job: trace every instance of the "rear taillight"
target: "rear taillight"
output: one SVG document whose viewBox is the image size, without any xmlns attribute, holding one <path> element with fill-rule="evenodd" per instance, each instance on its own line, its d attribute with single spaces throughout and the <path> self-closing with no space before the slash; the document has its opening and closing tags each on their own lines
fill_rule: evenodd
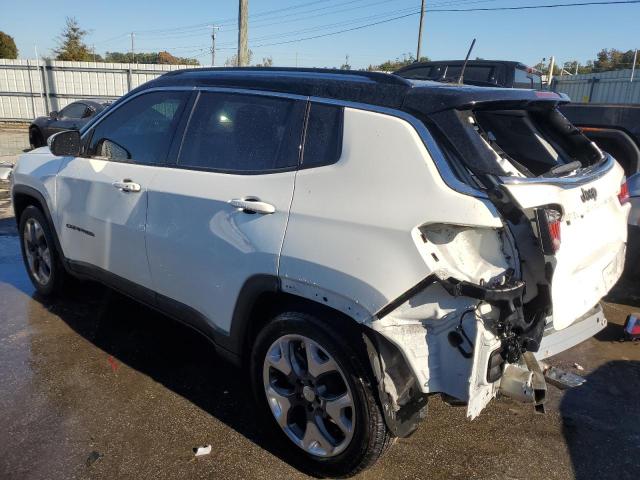
<svg viewBox="0 0 640 480">
<path fill-rule="evenodd" d="M 548 228 L 551 239 L 552 248 L 554 253 L 558 251 L 560 247 L 561 243 L 561 214 L 558 210 L 550 209 L 546 209 L 545 211 L 548 223 Z"/>
<path fill-rule="evenodd" d="M 554 254 L 559 250 L 561 243 L 561 224 L 562 214 L 560 210 L 553 208 L 541 208 L 536 210 L 536 219 L 538 224 L 540 240 L 543 252 L 548 255 Z"/>
<path fill-rule="evenodd" d="M 621 206 L 629 202 L 630 200 L 629 190 L 628 185 L 625 178 L 625 180 L 621 185 L 621 186 L 620 190 L 618 194 L 618 198 L 620 202 Z"/>
</svg>

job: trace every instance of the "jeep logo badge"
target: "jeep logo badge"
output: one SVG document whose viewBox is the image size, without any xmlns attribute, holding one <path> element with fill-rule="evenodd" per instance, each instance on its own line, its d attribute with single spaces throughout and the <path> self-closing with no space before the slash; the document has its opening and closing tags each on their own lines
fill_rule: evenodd
<svg viewBox="0 0 640 480">
<path fill-rule="evenodd" d="M 590 200 L 596 200 L 597 198 L 597 190 L 593 187 L 591 188 L 585 189 L 581 189 L 582 193 L 580 197 L 582 201 L 582 202 L 586 202 Z"/>
</svg>

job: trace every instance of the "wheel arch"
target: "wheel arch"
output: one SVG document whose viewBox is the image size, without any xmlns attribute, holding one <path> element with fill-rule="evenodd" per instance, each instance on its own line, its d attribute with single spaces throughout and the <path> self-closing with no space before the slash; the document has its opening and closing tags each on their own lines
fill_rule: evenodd
<svg viewBox="0 0 640 480">
<path fill-rule="evenodd" d="M 63 260 L 65 258 L 59 240 L 57 231 L 47 202 L 44 196 L 35 188 L 24 185 L 14 185 L 12 191 L 12 201 L 16 223 L 19 229 L 20 219 L 25 209 L 29 206 L 33 206 L 39 209 L 44 215 L 51 229 L 55 244 L 55 248 Z"/>
<path fill-rule="evenodd" d="M 240 360 L 243 364 L 248 360 L 254 340 L 260 331 L 265 325 L 279 314 L 291 310 L 312 314 L 326 321 L 336 327 L 346 328 L 354 334 L 362 335 L 364 325 L 357 319 L 333 307 L 312 299 L 282 290 L 282 281 L 276 275 L 256 275 L 246 281 L 237 298 L 232 320 L 229 342 L 225 347 L 239 353 Z"/>
<path fill-rule="evenodd" d="M 262 328 L 279 314 L 289 310 L 311 314 L 327 324 L 331 330 L 342 336 L 347 336 L 355 350 L 362 355 L 361 361 L 369 371 L 372 388 L 384 414 L 386 424 L 395 436 L 405 437 L 413 433 L 426 414 L 427 397 L 420 392 L 417 380 L 405 358 L 397 346 L 371 327 L 370 322 L 364 322 L 326 303 L 322 295 L 318 300 L 282 290 L 278 276 L 266 276 L 251 277 L 245 284 L 237 300 L 230 338 L 234 345 L 228 345 L 238 353 L 236 360 L 243 365 L 249 365 L 253 344 Z"/>
</svg>

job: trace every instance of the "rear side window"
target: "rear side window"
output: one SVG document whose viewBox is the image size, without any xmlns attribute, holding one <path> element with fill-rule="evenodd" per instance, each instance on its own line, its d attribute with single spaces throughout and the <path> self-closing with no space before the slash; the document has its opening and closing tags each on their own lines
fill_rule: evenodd
<svg viewBox="0 0 640 480">
<path fill-rule="evenodd" d="M 186 92 L 178 92 L 164 91 L 143 94 L 129 101 L 115 110 L 101 121 L 95 128 L 92 134 L 89 149 L 89 155 L 103 157 L 116 161 L 123 161 L 146 164 L 159 164 L 164 162 L 178 121 L 190 93 Z"/>
<path fill-rule="evenodd" d="M 196 169 L 207 169 L 233 173 L 260 173 L 297 167 L 299 159 L 305 103 L 296 100 L 267 96 L 209 92 L 201 92 L 186 131 L 178 159 L 178 165 Z"/>
<path fill-rule="evenodd" d="M 312 103 L 310 108 L 305 137 L 304 153 L 302 163 L 302 168 L 308 168 L 332 164 L 338 161 L 342 152 L 343 124 L 344 111 L 343 107 L 316 103 Z"/>
</svg>

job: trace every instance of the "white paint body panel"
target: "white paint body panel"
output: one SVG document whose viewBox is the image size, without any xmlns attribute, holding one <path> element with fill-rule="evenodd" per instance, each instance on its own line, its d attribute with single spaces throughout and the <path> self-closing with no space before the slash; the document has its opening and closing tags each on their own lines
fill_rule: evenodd
<svg viewBox="0 0 640 480">
<path fill-rule="evenodd" d="M 156 171 L 156 167 L 85 158 L 65 158 L 57 178 L 58 201 L 56 210 L 59 219 L 58 232 L 61 245 L 68 259 L 93 265 L 147 288 L 152 287 L 146 252 L 145 237 L 148 187 Z M 125 192 L 113 186 L 113 182 L 122 182 L 126 178 L 141 185 L 141 192 Z M 75 230 L 73 226 L 92 232 L 94 236 Z"/>
<path fill-rule="evenodd" d="M 48 147 L 40 147 L 20 156 L 13 169 L 12 180 L 12 185 L 22 185 L 30 187 L 36 190 L 42 195 L 49 206 L 54 222 L 56 222 L 54 207 L 56 203 L 56 177 L 63 159 L 60 157 L 56 157 L 51 154 Z"/>
<path fill-rule="evenodd" d="M 258 274 L 278 275 L 278 258 L 281 248 L 293 192 L 295 171 L 265 175 L 237 175 L 172 168 L 161 168 L 151 185 L 149 197 L 147 244 L 154 291 L 194 308 L 220 330 L 229 332 L 234 306 L 240 290 L 247 279 Z M 228 203 L 231 199 L 255 197 L 274 206 L 276 211 L 271 214 L 246 213 Z"/>
<path fill-rule="evenodd" d="M 285 282 L 291 280 L 314 286 L 330 305 L 352 303 L 354 309 L 363 309 L 371 315 L 441 267 L 428 253 L 421 251 L 418 227 L 426 223 L 446 223 L 493 228 L 502 228 L 501 220 L 490 202 L 455 192 L 445 185 L 420 137 L 412 126 L 402 119 L 368 111 L 345 108 L 344 139 L 341 160 L 336 164 L 316 169 L 300 170 L 296 180 L 296 188 L 280 264 L 280 274 Z"/>
</svg>

